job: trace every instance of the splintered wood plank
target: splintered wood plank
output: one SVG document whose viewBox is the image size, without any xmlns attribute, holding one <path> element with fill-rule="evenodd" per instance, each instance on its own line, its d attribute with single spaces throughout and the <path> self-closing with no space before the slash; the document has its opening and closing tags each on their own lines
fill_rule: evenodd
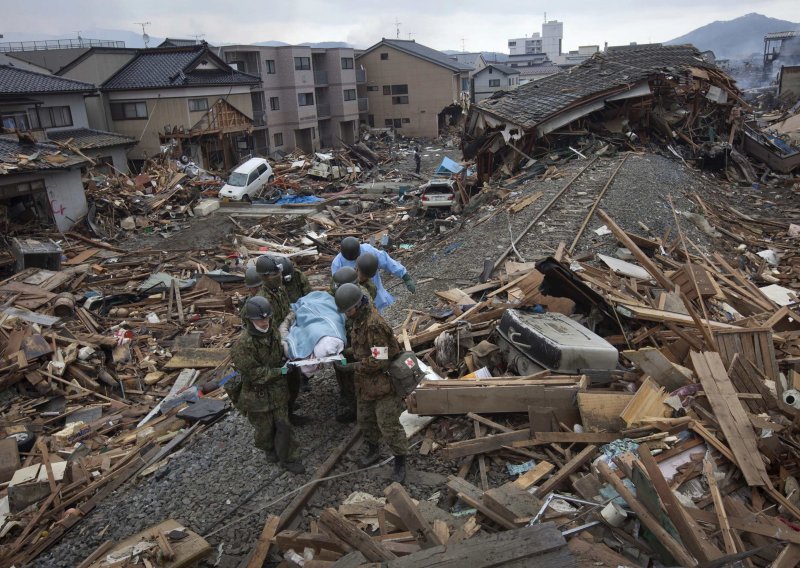
<svg viewBox="0 0 800 568">
<path fill-rule="evenodd" d="M 268 517 L 266 522 L 248 563 L 246 568 L 261 568 L 263 565 L 269 553 L 271 542 L 277 531 L 280 520 L 280 517 L 272 515 Z"/>
<path fill-rule="evenodd" d="M 713 465 L 707 456 L 703 461 L 703 472 L 711 494 L 714 506 L 726 551 L 729 555 L 737 553 L 736 546 L 720 492 L 715 475 Z"/>
<path fill-rule="evenodd" d="M 515 481 L 511 482 L 520 489 L 526 490 L 537 483 L 555 468 L 553 464 L 546 461 L 540 461 L 538 464 L 528 471 L 519 476 Z"/>
<path fill-rule="evenodd" d="M 574 473 L 582 466 L 593 458 L 598 447 L 594 445 L 589 445 L 566 463 L 562 468 L 535 491 L 534 495 L 538 497 L 544 497 L 568 479 L 570 475 Z"/>
<path fill-rule="evenodd" d="M 622 355 L 634 363 L 645 374 L 651 377 L 655 382 L 664 387 L 670 392 L 685 385 L 691 380 L 691 371 L 683 367 L 676 365 L 667 359 L 658 349 L 652 348 L 644 348 L 636 351 L 631 350 L 622 352 Z"/>
<path fill-rule="evenodd" d="M 479 489 L 463 479 L 455 476 L 449 476 L 447 486 L 457 494 L 458 498 L 477 510 L 485 516 L 499 525 L 507 529 L 516 529 L 516 525 L 494 511 L 483 502 L 483 492 Z"/>
<path fill-rule="evenodd" d="M 64 265 L 71 266 L 80 265 L 99 252 L 100 252 L 100 248 L 90 248 L 81 252 L 75 256 L 63 262 Z"/>
<path fill-rule="evenodd" d="M 380 543 L 372 540 L 367 534 L 360 530 L 352 523 L 334 509 L 328 508 L 322 512 L 319 522 L 329 531 L 335 536 L 362 553 L 367 560 L 377 562 L 392 560 L 396 558 L 395 554 L 388 550 Z"/>
<path fill-rule="evenodd" d="M 625 422 L 629 426 L 637 424 L 646 418 L 663 418 L 669 414 L 672 410 L 663 402 L 668 396 L 663 387 L 659 387 L 649 376 L 642 384 L 623 411 L 621 417 Z"/>
<path fill-rule="evenodd" d="M 691 358 L 695 371 L 706 393 L 706 397 L 713 411 L 737 464 L 749 486 L 772 486 L 759 452 L 756 437 L 750 421 L 731 383 L 719 354 L 715 352 L 693 352 Z"/>
<path fill-rule="evenodd" d="M 435 532 L 432 527 L 422 515 L 403 486 L 395 482 L 384 490 L 386 498 L 402 521 L 406 529 L 412 533 L 422 548 L 428 548 L 439 545 L 444 543 Z"/>
<path fill-rule="evenodd" d="M 619 393 L 615 392 L 601 393 L 588 391 L 578 393 L 577 398 L 578 407 L 581 417 L 581 423 L 587 431 L 594 431 L 617 432 L 625 428 L 625 424 L 620 415 L 634 395 L 629 393 Z"/>
</svg>

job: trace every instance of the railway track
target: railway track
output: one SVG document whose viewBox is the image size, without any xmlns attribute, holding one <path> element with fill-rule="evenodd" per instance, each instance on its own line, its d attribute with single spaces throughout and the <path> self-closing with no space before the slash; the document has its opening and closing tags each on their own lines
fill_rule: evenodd
<svg viewBox="0 0 800 568">
<path fill-rule="evenodd" d="M 495 260 L 494 269 L 499 268 L 509 254 L 515 253 L 527 260 L 535 259 L 551 255 L 563 241 L 567 252 L 573 253 L 607 190 L 613 185 L 615 177 L 630 154 L 626 154 L 610 160 L 594 158 L 565 183 L 559 187 L 546 190 L 542 198 L 546 204 L 537 210 L 523 230 L 513 236 L 512 244 Z"/>
</svg>

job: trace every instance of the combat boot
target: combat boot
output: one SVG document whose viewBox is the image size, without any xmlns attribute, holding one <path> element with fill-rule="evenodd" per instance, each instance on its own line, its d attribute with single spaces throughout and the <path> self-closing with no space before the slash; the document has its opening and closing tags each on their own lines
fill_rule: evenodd
<svg viewBox="0 0 800 568">
<path fill-rule="evenodd" d="M 359 465 L 362 469 L 373 465 L 377 463 L 380 459 L 380 447 L 378 443 L 367 442 L 367 447 L 366 451 L 364 455 L 359 461 Z"/>
<path fill-rule="evenodd" d="M 274 449 L 273 450 L 265 451 L 266 461 L 269 463 L 278 463 L 279 460 L 277 455 Z"/>
<path fill-rule="evenodd" d="M 398 455 L 394 455 L 394 468 L 392 476 L 393 481 L 398 483 L 402 483 L 405 479 L 406 475 L 406 456 Z"/>
<path fill-rule="evenodd" d="M 297 475 L 305 473 L 305 468 L 303 464 L 299 461 L 292 461 L 288 462 L 282 462 L 282 466 L 288 471 L 293 474 Z"/>
</svg>

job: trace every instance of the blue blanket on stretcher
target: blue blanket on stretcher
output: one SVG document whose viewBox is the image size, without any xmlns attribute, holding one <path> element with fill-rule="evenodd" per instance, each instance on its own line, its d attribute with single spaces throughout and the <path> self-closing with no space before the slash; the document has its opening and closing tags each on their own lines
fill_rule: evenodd
<svg viewBox="0 0 800 568">
<path fill-rule="evenodd" d="M 338 312 L 333 296 L 326 292 L 314 291 L 302 297 L 290 307 L 296 314 L 295 322 L 287 337 L 290 359 L 303 359 L 308 357 L 313 353 L 314 347 L 321 338 L 327 336 L 339 338 L 346 343 L 344 315 Z"/>
</svg>

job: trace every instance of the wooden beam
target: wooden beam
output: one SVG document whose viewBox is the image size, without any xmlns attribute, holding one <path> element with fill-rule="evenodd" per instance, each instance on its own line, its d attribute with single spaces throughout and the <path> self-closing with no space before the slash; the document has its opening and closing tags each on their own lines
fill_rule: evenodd
<svg viewBox="0 0 800 568">
<path fill-rule="evenodd" d="M 697 562 L 689 553 L 661 524 L 658 519 L 652 516 L 645 506 L 637 500 L 617 475 L 606 463 L 599 461 L 597 465 L 600 476 L 611 485 L 637 515 L 642 523 L 651 531 L 679 565 L 687 567 L 697 566 Z"/>
<path fill-rule="evenodd" d="M 277 532 L 281 518 L 273 515 L 269 515 L 259 538 L 247 564 L 247 568 L 262 568 L 263 565 L 267 558 L 272 540 Z"/>
<path fill-rule="evenodd" d="M 736 546 L 724 506 L 715 475 L 713 466 L 709 458 L 705 457 L 703 461 L 703 472 L 711 494 L 714 504 L 715 512 L 721 532 L 727 554 L 733 554 L 737 553 Z"/>
<path fill-rule="evenodd" d="M 398 483 L 394 482 L 385 489 L 384 493 L 388 501 L 402 521 L 405 529 L 412 533 L 423 549 L 445 544 L 434 531 L 432 526 L 428 522 L 422 515 L 403 486 Z"/>
<path fill-rule="evenodd" d="M 492 521 L 507 529 L 514 529 L 519 527 L 492 510 L 483 503 L 483 492 L 465 480 L 455 476 L 449 476 L 447 486 L 457 494 L 458 498 L 477 510 Z"/>
<path fill-rule="evenodd" d="M 381 543 L 374 541 L 365 533 L 359 529 L 342 515 L 332 508 L 327 508 L 322 513 L 319 520 L 324 526 L 338 538 L 362 553 L 367 560 L 377 562 L 392 560 L 397 556 L 385 548 Z"/>
<path fill-rule="evenodd" d="M 598 447 L 594 445 L 589 445 L 570 460 L 555 474 L 550 478 L 535 491 L 534 495 L 538 497 L 544 497 L 568 479 L 568 477 L 593 458 Z"/>
</svg>

